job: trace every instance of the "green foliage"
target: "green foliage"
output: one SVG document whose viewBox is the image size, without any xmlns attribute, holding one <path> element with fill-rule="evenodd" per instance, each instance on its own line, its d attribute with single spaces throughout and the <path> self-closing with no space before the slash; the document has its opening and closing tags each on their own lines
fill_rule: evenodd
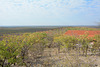
<svg viewBox="0 0 100 67">
<path fill-rule="evenodd" d="M 78 43 L 76 36 L 75 38 L 75 36 L 73 36 L 61 35 L 63 36 L 55 37 L 55 41 L 54 39 L 55 42 L 59 42 L 63 45 L 61 45 L 60 44 L 61 48 L 70 48 L 76 46 L 74 45 Z"/>
<path fill-rule="evenodd" d="M 1 41 L 0 42 L 0 60 L 2 61 L 1 64 L 2 62 L 1 66 L 5 64 L 3 63 L 7 63 L 9 66 L 15 63 L 20 63 L 18 61 L 22 59 L 22 62 L 24 60 L 26 55 L 28 51 L 31 47 L 32 45 L 36 45 L 36 43 L 43 43 L 40 45 L 44 46 L 45 44 L 45 39 L 47 35 L 45 34 L 47 33 L 35 33 L 31 34 L 29 33 L 25 33 L 25 34 L 17 36 L 18 35 L 9 35 L 5 36 L 3 40 Z M 35 46 L 34 50 L 36 48 Z M 35 50 L 36 51 L 39 49 Z M 8 62 L 5 62 L 6 61 Z"/>
</svg>

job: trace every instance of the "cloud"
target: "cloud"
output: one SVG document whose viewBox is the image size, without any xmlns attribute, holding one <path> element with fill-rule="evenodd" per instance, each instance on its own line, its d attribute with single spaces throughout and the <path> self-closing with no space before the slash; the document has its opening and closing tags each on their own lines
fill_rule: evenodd
<svg viewBox="0 0 100 67">
<path fill-rule="evenodd" d="M 37 21 L 39 18 L 42 22 L 42 19 L 44 23 L 45 19 L 52 20 L 58 22 L 57 19 L 59 20 L 60 19 L 65 22 L 70 19 L 76 18 L 77 19 L 76 17 L 88 18 L 89 17 L 90 19 L 95 17 L 92 16 L 94 16 L 99 19 L 100 17 L 99 18 L 100 14 L 100 0 L 0 0 L 0 20 L 5 20 L 5 19 L 9 21 L 13 20 L 12 21 L 15 19 L 16 20 L 23 20 L 24 22 L 24 19 L 28 21 L 28 20 L 32 21 L 30 20 L 35 21 L 33 20 Z"/>
<path fill-rule="evenodd" d="M 46 13 L 47 12 L 52 14 L 53 12 L 53 15 L 57 13 L 58 14 L 60 14 L 60 12 L 68 11 L 65 13 L 69 12 L 68 13 L 73 11 L 69 10 L 72 8 L 76 8 L 81 6 L 83 2 L 83 0 L 77 1 L 79 0 L 74 1 L 76 0 L 68 0 L 70 1 L 66 0 L 65 1 L 63 0 L 58 0 L 60 1 L 54 0 L 12 0 L 14 1 L 10 0 L 6 0 L 8 1 L 1 0 L 1 3 L 0 4 L 2 5 L 0 9 L 4 12 L 12 12 L 10 13 L 14 12 L 12 13 L 21 12 L 27 11 L 25 12 L 30 12 L 35 13 L 33 12 L 38 13 L 36 12 L 40 11 L 40 14 L 42 9 L 42 13 Z M 63 14 L 62 12 L 61 14 Z"/>
</svg>

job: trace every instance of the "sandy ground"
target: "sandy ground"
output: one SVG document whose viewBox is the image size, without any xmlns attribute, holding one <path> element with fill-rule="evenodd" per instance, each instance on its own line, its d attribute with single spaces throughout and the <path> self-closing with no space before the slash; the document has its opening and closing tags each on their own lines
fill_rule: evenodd
<svg viewBox="0 0 100 67">
<path fill-rule="evenodd" d="M 74 49 L 74 51 L 66 52 L 62 52 L 62 50 L 59 54 L 57 48 L 46 48 L 44 51 L 43 55 L 41 55 L 43 56 L 34 61 L 33 59 L 26 60 L 31 62 L 30 66 L 27 67 L 100 67 L 100 55 L 89 55 L 86 57 L 77 53 Z M 26 67 L 24 66 L 12 66 L 15 67 Z"/>
</svg>

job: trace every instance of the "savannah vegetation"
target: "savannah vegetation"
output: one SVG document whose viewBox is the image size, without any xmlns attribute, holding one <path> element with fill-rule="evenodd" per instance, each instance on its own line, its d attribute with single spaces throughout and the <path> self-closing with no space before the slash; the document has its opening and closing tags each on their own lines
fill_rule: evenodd
<svg viewBox="0 0 100 67">
<path fill-rule="evenodd" d="M 10 28 L 10 32 L 8 29 L 0 30 L 0 63 L 0 67 L 33 67 L 93 67 L 100 66 L 99 59 L 100 61 L 100 35 L 95 35 L 95 37 L 87 38 L 88 34 L 84 35 L 81 36 L 81 37 L 65 35 L 64 33 L 68 31 L 66 30 L 92 30 L 96 31 L 99 30 L 100 32 L 100 28 L 96 28 L 82 27 L 61 27 L 59 28 L 40 28 L 33 30 L 33 28 L 29 29 L 28 27 L 27 31 L 24 27 L 24 30 L 22 29 L 17 29 L 18 31 L 14 30 L 16 29 L 12 30 Z M 94 39 L 97 41 L 94 41 L 94 45 L 92 45 L 92 48 L 88 48 L 90 47 L 90 42 Z M 80 45 L 75 45 L 77 44 L 82 44 Z M 22 32 L 23 30 L 24 32 Z"/>
</svg>

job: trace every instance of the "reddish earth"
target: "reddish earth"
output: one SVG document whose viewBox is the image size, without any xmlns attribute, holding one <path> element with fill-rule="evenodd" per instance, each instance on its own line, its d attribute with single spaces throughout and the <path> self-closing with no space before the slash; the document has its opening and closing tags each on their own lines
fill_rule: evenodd
<svg viewBox="0 0 100 67">
<path fill-rule="evenodd" d="M 78 36 L 86 34 L 89 36 L 87 37 L 94 37 L 96 35 L 100 34 L 100 31 L 90 31 L 78 30 L 69 30 L 64 34 L 67 35 L 77 35 L 75 36 L 79 35 Z"/>
</svg>

